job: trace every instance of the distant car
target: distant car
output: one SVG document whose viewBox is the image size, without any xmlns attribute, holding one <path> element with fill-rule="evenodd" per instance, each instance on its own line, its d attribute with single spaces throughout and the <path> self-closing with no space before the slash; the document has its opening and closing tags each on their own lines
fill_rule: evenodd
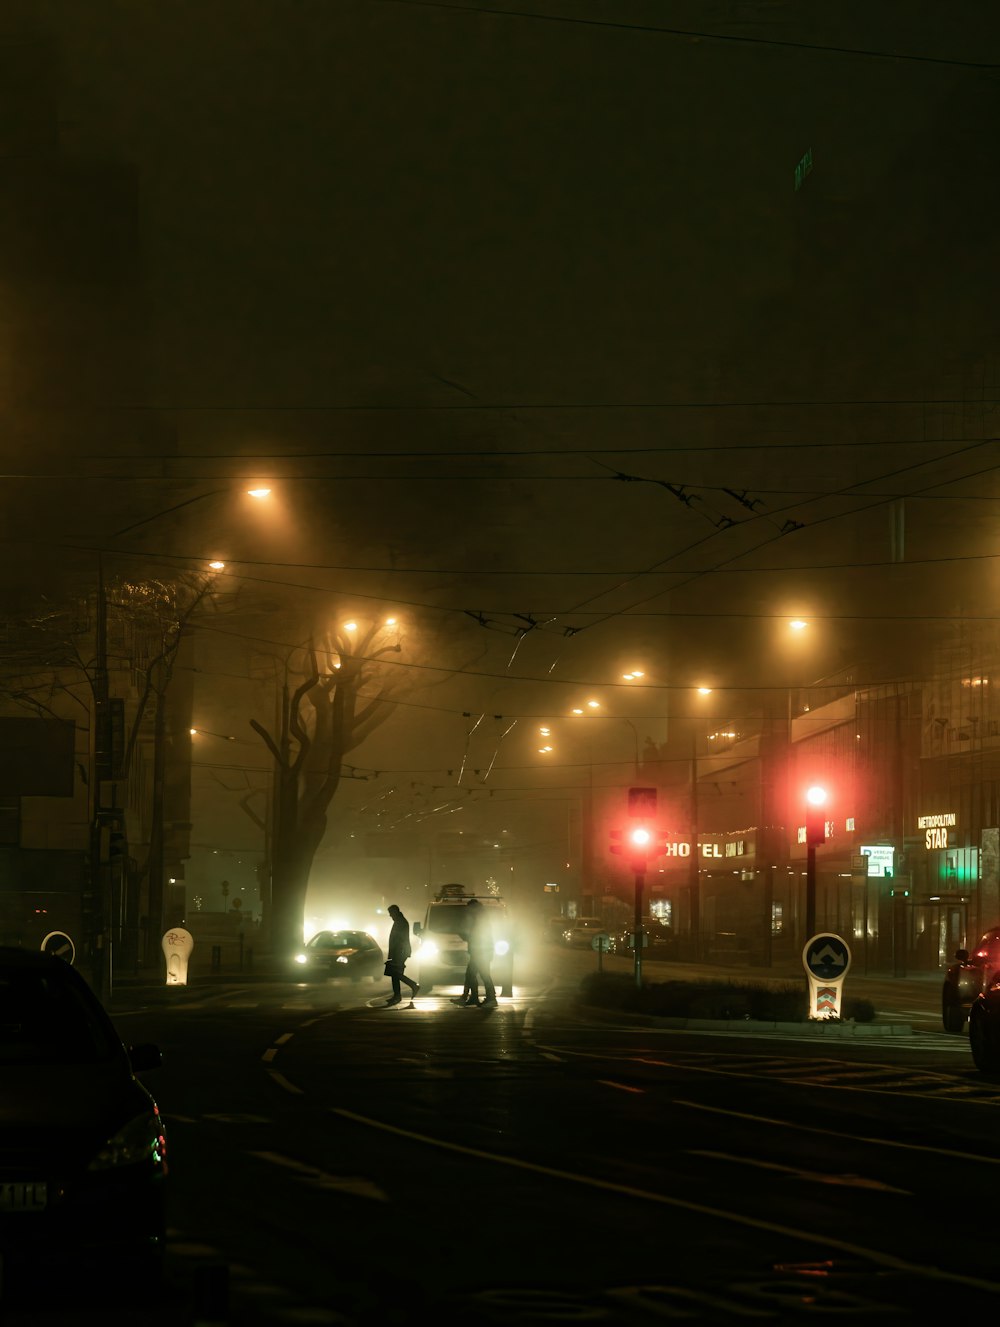
<svg viewBox="0 0 1000 1327">
<path fill-rule="evenodd" d="M 602 920 L 597 917 L 579 917 L 569 923 L 564 933 L 564 943 L 569 947 L 590 948 L 595 935 L 605 932 L 606 929 Z"/>
<path fill-rule="evenodd" d="M 303 977 L 323 977 L 346 978 L 358 983 L 364 978 L 375 979 L 384 975 L 384 954 L 378 943 L 371 935 L 361 931 L 324 931 L 316 932 L 295 957 L 295 965 Z"/>
<path fill-rule="evenodd" d="M 956 950 L 955 961 L 946 971 L 942 989 L 942 1021 L 945 1032 L 962 1033 L 966 1018 L 975 1000 L 988 986 L 1000 969 L 1000 926 L 984 932 L 972 953 L 964 949 Z"/>
<path fill-rule="evenodd" d="M 154 1290 L 161 1274 L 165 1240 L 166 1136 L 156 1102 L 134 1073 L 160 1065 L 160 1050 L 149 1044 L 126 1048 L 100 1002 L 81 975 L 63 959 L 36 951 L 2 946 L 0 954 L 0 1246 L 5 1291 L 34 1295 L 55 1283 L 44 1278 L 55 1270 L 73 1272 L 75 1285 L 90 1284 L 114 1295 L 117 1288 Z"/>
</svg>

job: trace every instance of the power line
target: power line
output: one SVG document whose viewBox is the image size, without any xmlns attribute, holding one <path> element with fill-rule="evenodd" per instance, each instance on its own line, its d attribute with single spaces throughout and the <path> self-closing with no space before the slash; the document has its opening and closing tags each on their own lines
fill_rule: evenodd
<svg viewBox="0 0 1000 1327">
<path fill-rule="evenodd" d="M 685 38 L 705 42 L 759 46 L 909 63 L 922 63 L 950 67 L 989 70 L 1000 68 L 996 63 L 860 47 L 848 47 L 824 43 L 814 43 L 769 37 L 760 37 L 713 32 L 706 30 L 549 14 L 533 11 L 504 9 L 476 4 L 460 4 L 442 0 L 378 0 L 384 4 L 393 4 L 404 7 L 448 10 L 453 12 L 487 14 L 498 17 Z"/>
</svg>

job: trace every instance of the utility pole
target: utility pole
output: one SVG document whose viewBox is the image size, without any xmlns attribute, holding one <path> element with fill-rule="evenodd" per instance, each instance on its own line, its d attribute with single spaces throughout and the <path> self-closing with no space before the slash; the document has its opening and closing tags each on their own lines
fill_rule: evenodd
<svg viewBox="0 0 1000 1327">
<path fill-rule="evenodd" d="M 698 834 L 698 789 L 697 742 L 695 730 L 691 730 L 690 786 L 690 841 L 691 849 L 689 861 L 689 891 L 690 923 L 695 961 L 701 960 L 700 881 L 699 873 L 700 861 Z"/>
<path fill-rule="evenodd" d="M 634 977 L 636 988 L 642 990 L 642 950 L 645 937 L 643 929 L 643 900 L 645 865 L 637 861 L 635 865 L 634 887 Z"/>
<path fill-rule="evenodd" d="M 95 660 L 93 681 L 94 717 L 93 758 L 91 775 L 91 823 L 88 888 L 83 899 L 85 915 L 89 913 L 88 939 L 92 958 L 92 977 L 99 998 L 111 995 L 113 974 L 111 932 L 113 907 L 110 892 L 110 837 L 108 810 L 104 805 L 105 789 L 112 773 L 109 691 L 107 663 L 107 605 L 102 553 L 98 552 L 95 639 Z"/>
</svg>

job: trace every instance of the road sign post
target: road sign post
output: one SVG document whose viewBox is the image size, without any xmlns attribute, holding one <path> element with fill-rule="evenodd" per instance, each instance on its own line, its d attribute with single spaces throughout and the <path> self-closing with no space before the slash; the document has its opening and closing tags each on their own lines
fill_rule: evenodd
<svg viewBox="0 0 1000 1327">
<path fill-rule="evenodd" d="M 851 951 L 845 939 L 832 933 L 819 933 L 808 940 L 802 952 L 802 959 L 809 983 L 809 1019 L 813 1021 L 841 1018 L 843 984 L 851 962 Z"/>
<path fill-rule="evenodd" d="M 186 985 L 188 976 L 188 963 L 194 944 L 193 937 L 185 928 L 175 927 L 163 935 L 161 945 L 166 963 L 166 985 Z"/>
<path fill-rule="evenodd" d="M 591 942 L 591 948 L 597 952 L 597 970 L 599 974 L 603 971 L 603 954 L 608 951 L 610 944 L 610 936 L 605 932 L 600 932 L 595 934 Z"/>
</svg>

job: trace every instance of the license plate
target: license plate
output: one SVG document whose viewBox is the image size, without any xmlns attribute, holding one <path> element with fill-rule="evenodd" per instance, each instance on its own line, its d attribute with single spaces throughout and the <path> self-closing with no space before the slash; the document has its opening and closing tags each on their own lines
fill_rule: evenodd
<svg viewBox="0 0 1000 1327">
<path fill-rule="evenodd" d="M 25 1212 L 40 1212 L 47 1207 L 47 1187 L 45 1182 L 0 1182 L 0 1212 L 8 1213 Z"/>
</svg>

